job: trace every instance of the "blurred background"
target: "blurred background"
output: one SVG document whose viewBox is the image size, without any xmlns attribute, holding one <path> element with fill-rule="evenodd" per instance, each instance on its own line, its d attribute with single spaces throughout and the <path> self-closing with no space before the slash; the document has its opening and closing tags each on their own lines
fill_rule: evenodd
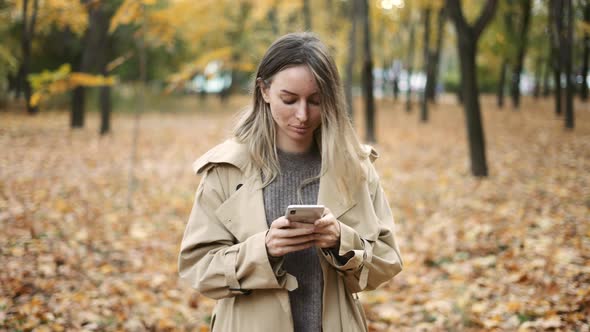
<svg viewBox="0 0 590 332">
<path fill-rule="evenodd" d="M 208 330 L 214 301 L 201 296 L 177 279 L 176 260 L 182 235 L 199 181 L 190 168 L 193 160 L 229 136 L 238 112 L 249 104 L 256 66 L 269 45 L 279 36 L 294 31 L 313 31 L 329 46 L 337 62 L 346 95 L 349 114 L 362 142 L 374 145 L 382 156 L 375 162 L 395 217 L 396 231 L 405 264 L 403 272 L 381 288 L 361 295 L 372 331 L 437 331 L 526 330 L 588 331 L 590 327 L 590 131 L 588 102 L 590 39 L 590 0 L 445 0 L 256 0 L 0 0 L 0 289 L 0 330 L 21 331 L 107 330 L 149 331 Z"/>
</svg>

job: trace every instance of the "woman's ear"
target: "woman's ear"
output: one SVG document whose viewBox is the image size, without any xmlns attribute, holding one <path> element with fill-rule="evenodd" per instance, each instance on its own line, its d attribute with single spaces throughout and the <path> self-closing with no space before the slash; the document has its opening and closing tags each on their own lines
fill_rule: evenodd
<svg viewBox="0 0 590 332">
<path fill-rule="evenodd" d="M 269 89 L 269 87 L 267 83 L 263 80 L 260 78 L 259 78 L 256 80 L 257 84 L 257 88 L 260 89 L 261 94 L 263 98 L 266 103 L 270 103 L 270 98 L 268 93 Z"/>
</svg>

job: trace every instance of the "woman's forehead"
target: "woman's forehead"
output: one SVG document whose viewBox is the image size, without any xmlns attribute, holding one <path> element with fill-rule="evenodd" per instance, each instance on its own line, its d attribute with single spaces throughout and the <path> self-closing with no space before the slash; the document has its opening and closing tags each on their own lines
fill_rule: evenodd
<svg viewBox="0 0 590 332">
<path fill-rule="evenodd" d="M 308 66 L 304 65 L 289 67 L 282 70 L 275 74 L 272 81 L 274 86 L 277 91 L 282 91 L 293 94 L 312 94 L 318 92 L 318 86 L 315 78 Z"/>
</svg>

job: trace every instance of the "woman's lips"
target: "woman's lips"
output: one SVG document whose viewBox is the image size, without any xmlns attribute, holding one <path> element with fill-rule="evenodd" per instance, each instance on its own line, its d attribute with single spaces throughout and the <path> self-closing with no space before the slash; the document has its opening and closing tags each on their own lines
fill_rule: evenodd
<svg viewBox="0 0 590 332">
<path fill-rule="evenodd" d="M 292 127 L 294 131 L 300 134 L 304 134 L 308 131 L 309 127 L 295 126 L 291 126 L 291 129 Z"/>
</svg>

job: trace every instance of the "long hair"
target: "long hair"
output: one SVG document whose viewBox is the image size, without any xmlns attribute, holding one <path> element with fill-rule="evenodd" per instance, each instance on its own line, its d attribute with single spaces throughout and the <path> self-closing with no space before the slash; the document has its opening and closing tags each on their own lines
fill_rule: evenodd
<svg viewBox="0 0 590 332">
<path fill-rule="evenodd" d="M 244 111 L 234 130 L 235 138 L 248 146 L 252 161 L 262 172 L 264 187 L 273 181 L 280 171 L 276 145 L 276 130 L 270 107 L 263 98 L 260 83 L 271 84 L 274 75 L 287 68 L 302 65 L 308 66 L 316 80 L 320 96 L 320 104 L 321 124 L 314 133 L 315 141 L 320 151 L 322 160 L 320 177 L 329 169 L 337 174 L 339 187 L 347 194 L 351 195 L 351 189 L 365 177 L 361 162 L 367 155 L 362 149 L 348 116 L 341 82 L 336 65 L 325 44 L 321 42 L 315 34 L 303 32 L 287 34 L 275 41 L 266 52 L 258 67 L 253 90 L 253 106 Z"/>
</svg>

